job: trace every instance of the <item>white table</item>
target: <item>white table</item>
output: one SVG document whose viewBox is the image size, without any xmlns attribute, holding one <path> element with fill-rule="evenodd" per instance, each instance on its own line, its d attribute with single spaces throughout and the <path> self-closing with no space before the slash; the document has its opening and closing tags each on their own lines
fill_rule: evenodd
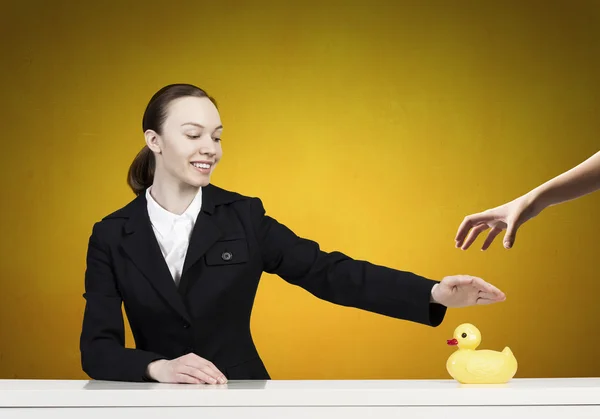
<svg viewBox="0 0 600 419">
<path fill-rule="evenodd" d="M 443 417 L 464 419 L 477 418 L 569 418 L 600 418 L 600 378 L 573 378 L 569 379 L 516 379 L 505 385 L 461 385 L 452 380 L 292 381 L 233 381 L 225 385 L 178 385 L 151 383 L 133 383 L 78 380 L 0 380 L 0 419 L 59 418 L 88 418 L 131 419 L 139 413 L 144 419 L 193 418 L 238 418 L 285 419 L 308 418 L 428 418 L 443 419 Z"/>
</svg>

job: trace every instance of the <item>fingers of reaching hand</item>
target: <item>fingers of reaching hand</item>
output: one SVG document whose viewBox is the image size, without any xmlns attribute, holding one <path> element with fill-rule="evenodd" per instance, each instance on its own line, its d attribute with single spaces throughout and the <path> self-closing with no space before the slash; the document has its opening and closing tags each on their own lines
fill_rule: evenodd
<svg viewBox="0 0 600 419">
<path fill-rule="evenodd" d="M 482 250 L 487 250 L 493 241 L 503 230 L 501 227 L 496 226 L 492 228 L 482 246 Z"/>
<path fill-rule="evenodd" d="M 516 231 L 518 227 L 517 223 L 511 222 L 510 222 L 507 228 L 506 234 L 505 234 L 503 242 L 504 246 L 506 249 L 510 249 L 513 245 L 516 237 Z"/>
<path fill-rule="evenodd" d="M 472 229 L 482 224 L 485 225 L 489 221 L 493 221 L 493 215 L 483 212 L 485 213 L 472 214 L 464 218 L 458 229 L 455 237 L 456 247 L 462 247 L 466 236 Z"/>
<path fill-rule="evenodd" d="M 456 246 L 459 247 L 465 237 L 467 232 L 470 230 L 473 225 L 473 222 L 472 217 L 474 216 L 468 216 L 463 219 L 463 220 L 459 226 L 459 227 L 455 236 L 455 238 Z"/>
<path fill-rule="evenodd" d="M 461 247 L 462 250 L 467 250 L 475 240 L 476 240 L 480 233 L 481 233 L 489 228 L 488 224 L 484 223 L 480 223 L 471 229 L 468 234 Z"/>
<path fill-rule="evenodd" d="M 476 221 L 475 218 L 478 215 L 470 215 L 465 217 L 459 226 L 455 237 L 456 247 L 460 247 L 466 235 L 475 224 L 479 223 L 479 220 Z"/>
</svg>

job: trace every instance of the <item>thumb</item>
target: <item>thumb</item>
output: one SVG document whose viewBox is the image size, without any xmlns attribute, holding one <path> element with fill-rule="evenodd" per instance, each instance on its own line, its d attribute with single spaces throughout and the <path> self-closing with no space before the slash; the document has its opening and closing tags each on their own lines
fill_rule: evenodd
<svg viewBox="0 0 600 419">
<path fill-rule="evenodd" d="M 514 221 L 510 221 L 508 224 L 505 236 L 503 241 L 505 249 L 511 249 L 514 244 L 516 238 L 516 234 L 518 227 L 518 226 Z"/>
</svg>

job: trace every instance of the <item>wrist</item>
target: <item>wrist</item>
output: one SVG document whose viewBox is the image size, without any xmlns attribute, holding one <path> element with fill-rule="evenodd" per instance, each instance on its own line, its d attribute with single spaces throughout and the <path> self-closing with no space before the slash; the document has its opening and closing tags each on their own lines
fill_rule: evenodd
<svg viewBox="0 0 600 419">
<path fill-rule="evenodd" d="M 430 303 L 438 303 L 434 295 L 434 291 L 435 291 L 439 284 L 437 282 L 436 285 L 435 283 L 431 289 L 430 296 Z"/>
<path fill-rule="evenodd" d="M 163 364 L 167 362 L 168 361 L 164 359 L 160 359 L 152 362 L 148 365 L 146 371 L 146 375 L 151 379 L 156 381 L 160 381 L 157 378 L 157 372 L 161 367 Z"/>
<path fill-rule="evenodd" d="M 533 216 L 537 215 L 544 209 L 552 204 L 548 191 L 541 187 L 535 189 L 524 195 L 520 198 L 523 200 L 526 207 Z"/>
</svg>

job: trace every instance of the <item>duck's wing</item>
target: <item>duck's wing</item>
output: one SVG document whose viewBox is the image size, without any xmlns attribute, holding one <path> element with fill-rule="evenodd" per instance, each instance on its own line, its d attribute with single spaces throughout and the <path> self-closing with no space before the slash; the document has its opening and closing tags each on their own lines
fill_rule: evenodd
<svg viewBox="0 0 600 419">
<path fill-rule="evenodd" d="M 488 352 L 475 352 L 469 358 L 466 364 L 466 370 L 471 374 L 478 377 L 485 377 L 496 374 L 500 371 L 504 364 L 504 357 L 499 355 L 498 353 Z"/>
</svg>

